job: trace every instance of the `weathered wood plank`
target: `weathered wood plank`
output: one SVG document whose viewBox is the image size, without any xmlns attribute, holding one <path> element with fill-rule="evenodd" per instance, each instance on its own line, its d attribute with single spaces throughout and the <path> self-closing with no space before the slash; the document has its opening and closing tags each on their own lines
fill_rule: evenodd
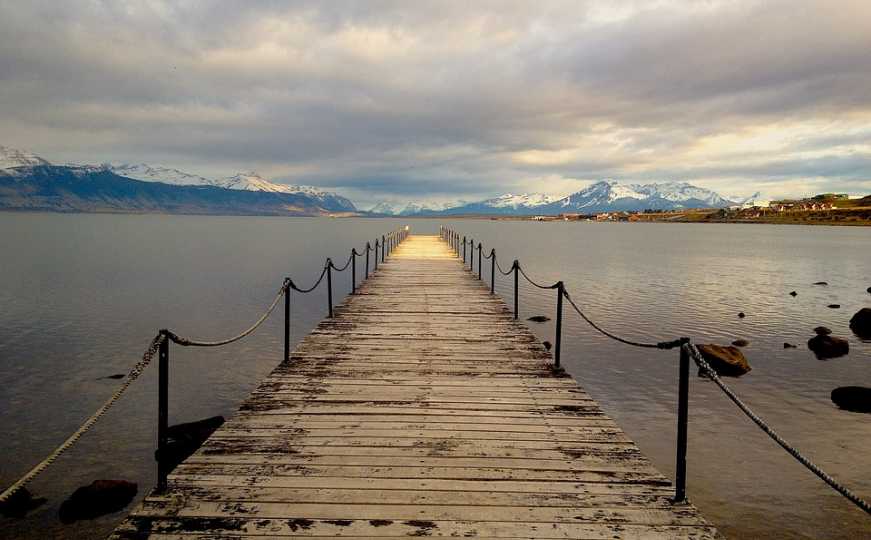
<svg viewBox="0 0 871 540">
<path fill-rule="evenodd" d="M 646 538 L 693 539 L 719 538 L 717 533 L 691 505 L 672 505 L 670 483 L 573 379 L 551 368 L 551 356 L 523 323 L 515 320 L 507 306 L 459 264 L 446 245 L 436 237 L 411 237 L 351 296 L 335 309 L 335 318 L 322 321 L 240 406 L 239 412 L 170 475 L 167 492 L 150 494 L 114 533 L 116 539 L 343 538 L 358 539 L 403 536 L 451 536 L 489 538 Z"/>
</svg>

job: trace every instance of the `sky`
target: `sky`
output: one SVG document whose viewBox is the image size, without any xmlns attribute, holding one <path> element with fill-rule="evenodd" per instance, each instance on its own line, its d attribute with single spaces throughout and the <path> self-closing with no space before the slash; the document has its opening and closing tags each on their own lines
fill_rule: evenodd
<svg viewBox="0 0 871 540">
<path fill-rule="evenodd" d="M 765 197 L 801 196 L 822 192 L 871 193 L 871 4 L 868 0 L 788 1 L 438 1 L 299 2 L 269 1 L 160 2 L 0 0 L 0 144 L 34 152 L 56 163 L 146 162 L 213 177 L 253 170 L 275 181 L 319 186 L 346 195 L 364 209 L 378 202 L 477 200 L 504 193 L 537 192 L 563 196 L 604 178 L 625 182 L 686 181 L 733 197 L 761 191 Z"/>
</svg>

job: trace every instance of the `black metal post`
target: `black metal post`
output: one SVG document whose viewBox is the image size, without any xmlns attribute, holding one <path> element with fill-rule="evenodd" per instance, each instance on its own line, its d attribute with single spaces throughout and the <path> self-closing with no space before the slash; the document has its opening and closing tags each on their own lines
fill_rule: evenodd
<svg viewBox="0 0 871 540">
<path fill-rule="evenodd" d="M 496 260 L 495 249 L 491 247 L 491 285 L 490 290 L 491 294 L 495 294 L 495 274 Z"/>
<path fill-rule="evenodd" d="M 370 257 L 369 254 L 371 250 L 371 244 L 367 241 L 366 247 L 365 268 L 365 279 L 368 279 L 369 275 L 369 261 Z"/>
<path fill-rule="evenodd" d="M 475 247 L 474 239 L 472 238 L 469 243 L 469 254 L 470 272 L 474 273 L 474 249 L 475 251 L 474 245 Z"/>
<path fill-rule="evenodd" d="M 289 359 L 290 324 L 290 283 L 289 279 L 285 279 L 284 304 L 284 360 L 286 363 Z"/>
<path fill-rule="evenodd" d="M 561 335 L 562 325 L 563 303 L 563 298 L 565 289 L 563 281 L 558 281 L 557 286 L 558 295 L 557 302 L 556 325 L 555 335 L 554 352 L 554 361 L 557 368 L 561 367 Z"/>
<path fill-rule="evenodd" d="M 386 236 L 382 235 L 381 248 L 381 262 L 384 263 L 385 261 L 385 250 L 386 252 L 385 245 L 385 237 Z"/>
<path fill-rule="evenodd" d="M 328 314 L 329 318 L 333 318 L 333 311 L 332 288 L 332 280 L 331 276 L 332 272 L 332 263 L 331 259 L 327 259 L 327 275 L 328 297 Z"/>
<path fill-rule="evenodd" d="M 481 280 L 482 278 L 482 245 L 479 241 L 478 248 L 478 279 Z"/>
<path fill-rule="evenodd" d="M 463 236 L 463 263 L 465 266 L 466 260 L 466 247 L 467 243 L 466 238 L 467 237 Z"/>
<path fill-rule="evenodd" d="M 379 256 L 378 255 L 379 242 L 377 238 L 376 237 L 375 246 L 375 252 L 374 250 L 375 255 L 374 260 L 374 270 L 376 270 L 377 272 Z"/>
<path fill-rule="evenodd" d="M 351 257 L 351 267 L 352 283 L 352 287 L 351 294 L 354 294 L 356 291 L 356 258 L 357 254 L 356 252 L 356 248 L 352 248 Z"/>
<path fill-rule="evenodd" d="M 690 363 L 689 355 L 685 347 L 681 347 L 680 354 L 679 394 L 678 409 L 677 442 L 676 467 L 675 493 L 674 502 L 681 503 L 686 501 L 686 465 L 688 418 L 688 387 Z"/>
<path fill-rule="evenodd" d="M 167 460 L 168 428 L 168 403 L 169 339 L 165 330 L 160 330 L 164 337 L 163 341 L 159 344 L 158 359 L 159 368 L 158 381 L 158 446 L 156 454 L 158 465 L 157 491 L 161 492 L 167 489 L 168 464 Z"/>
<path fill-rule="evenodd" d="M 516 259 L 513 264 L 514 282 L 514 319 L 517 320 L 519 315 L 519 300 L 518 296 L 519 288 L 519 263 Z"/>
</svg>

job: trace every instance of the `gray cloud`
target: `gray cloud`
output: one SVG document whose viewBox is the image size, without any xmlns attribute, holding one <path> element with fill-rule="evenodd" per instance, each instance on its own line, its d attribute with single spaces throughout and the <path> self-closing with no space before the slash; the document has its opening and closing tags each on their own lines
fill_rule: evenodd
<svg viewBox="0 0 871 540">
<path fill-rule="evenodd" d="M 755 185 L 806 186 L 810 177 L 851 190 L 870 177 L 871 144 L 866 127 L 871 116 L 870 5 L 864 1 L 695 2 L 294 2 L 0 2 L 0 142 L 40 152 L 50 159 L 88 161 L 153 161 L 211 175 L 254 168 L 277 179 L 333 187 L 365 201 L 405 197 L 469 198 L 516 190 L 564 190 L 598 178 L 686 179 L 713 186 L 725 175 L 741 176 L 733 190 L 755 191 Z M 740 144 L 756 137 L 760 145 Z"/>
</svg>

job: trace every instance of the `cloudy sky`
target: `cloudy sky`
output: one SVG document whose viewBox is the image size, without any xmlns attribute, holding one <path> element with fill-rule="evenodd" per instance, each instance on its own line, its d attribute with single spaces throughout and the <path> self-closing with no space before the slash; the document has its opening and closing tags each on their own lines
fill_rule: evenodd
<svg viewBox="0 0 871 540">
<path fill-rule="evenodd" d="M 0 144 L 33 151 L 55 162 L 148 162 L 215 177 L 252 169 L 276 181 L 317 185 L 348 195 L 364 208 L 380 200 L 471 200 L 507 192 L 569 193 L 604 178 L 632 181 L 684 180 L 734 196 L 760 191 L 769 196 L 801 195 L 824 191 L 871 193 L 871 3 L 867 0 L 792 1 L 511 1 L 230 2 L 161 2 L 0 0 Z"/>
</svg>

